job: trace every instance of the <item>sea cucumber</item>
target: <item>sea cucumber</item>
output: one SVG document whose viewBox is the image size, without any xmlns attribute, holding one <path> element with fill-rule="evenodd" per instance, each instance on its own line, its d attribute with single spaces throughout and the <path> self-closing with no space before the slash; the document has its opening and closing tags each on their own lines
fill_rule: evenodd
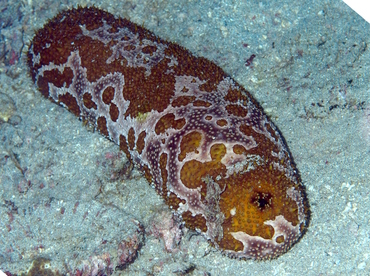
<svg viewBox="0 0 370 276">
<path fill-rule="evenodd" d="M 179 45 L 163 40 L 147 30 L 125 19 L 119 18 L 95 7 L 78 7 L 60 13 L 35 34 L 28 51 L 28 63 L 32 78 L 44 96 L 64 106 L 77 116 L 92 125 L 108 138 L 118 144 L 130 160 L 140 168 L 148 181 L 177 215 L 181 217 L 188 228 L 199 231 L 216 247 L 231 257 L 261 260 L 275 258 L 284 253 L 298 241 L 307 229 L 309 220 L 309 204 L 297 170 L 287 146 L 279 131 L 264 113 L 257 101 L 242 87 L 214 63 L 202 57 L 197 57 Z"/>
</svg>

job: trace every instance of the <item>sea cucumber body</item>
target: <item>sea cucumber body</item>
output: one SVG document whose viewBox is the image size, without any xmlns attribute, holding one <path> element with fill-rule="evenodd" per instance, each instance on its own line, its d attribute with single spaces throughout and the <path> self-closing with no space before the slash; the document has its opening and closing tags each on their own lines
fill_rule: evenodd
<svg viewBox="0 0 370 276">
<path fill-rule="evenodd" d="M 202 57 L 196 57 L 179 45 L 162 40 L 147 30 L 125 19 L 118 18 L 97 8 L 77 8 L 60 13 L 37 32 L 29 48 L 28 61 L 32 77 L 44 96 L 66 107 L 77 116 L 93 125 L 104 135 L 118 144 L 130 159 L 141 168 L 145 176 L 167 203 L 184 221 L 187 227 L 200 231 L 217 247 L 232 256 L 244 258 L 262 259 L 275 258 L 288 250 L 304 234 L 308 221 L 308 204 L 296 169 L 282 136 L 249 93 L 212 62 Z"/>
</svg>

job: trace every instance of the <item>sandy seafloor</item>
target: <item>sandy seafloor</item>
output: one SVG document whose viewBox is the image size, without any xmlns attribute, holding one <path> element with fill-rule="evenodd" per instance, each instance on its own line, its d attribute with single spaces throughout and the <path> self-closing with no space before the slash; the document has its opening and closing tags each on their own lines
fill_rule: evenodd
<svg viewBox="0 0 370 276">
<path fill-rule="evenodd" d="M 142 245 L 134 262 L 113 275 L 370 275 L 370 25 L 341 1 L 147 1 L 143 0 L 121 1 L 57 1 L 29 0 L 25 1 L 1 1 L 0 74 L 0 117 L 8 121 L 0 123 L 0 270 L 18 274 L 30 268 L 33 260 L 49 259 L 46 269 L 66 273 L 97 264 L 104 253 L 117 254 L 117 245 L 121 240 Z M 82 122 L 65 110 L 42 97 L 28 75 L 25 60 L 25 52 L 34 32 L 59 10 L 78 5 L 96 5 L 118 16 L 126 17 L 156 33 L 160 37 L 179 43 L 195 54 L 214 61 L 255 96 L 285 137 L 306 187 L 312 215 L 307 233 L 289 252 L 274 260 L 261 262 L 231 259 L 210 247 L 203 237 L 184 230 L 181 242 L 172 244 L 163 238 L 165 227 L 171 231 L 171 213 L 140 173 L 134 170 L 130 178 L 118 177 L 116 172 L 125 161 L 124 156 L 120 157 L 118 146 L 85 127 Z M 256 56 L 251 66 L 246 66 L 246 61 L 252 54 Z M 144 228 L 145 234 L 138 225 L 139 221 Z"/>
</svg>

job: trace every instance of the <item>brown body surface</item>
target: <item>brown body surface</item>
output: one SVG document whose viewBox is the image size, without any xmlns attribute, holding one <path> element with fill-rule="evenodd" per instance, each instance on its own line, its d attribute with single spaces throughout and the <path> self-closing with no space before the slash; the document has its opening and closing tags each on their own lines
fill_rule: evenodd
<svg viewBox="0 0 370 276">
<path fill-rule="evenodd" d="M 250 94 L 212 62 L 202 57 L 196 57 L 179 45 L 162 40 L 147 30 L 125 19 L 119 18 L 97 8 L 79 8 L 61 12 L 36 33 L 28 50 L 28 62 L 33 79 L 44 96 L 66 107 L 77 116 L 93 125 L 104 135 L 118 144 L 130 159 L 141 168 L 147 179 L 177 215 L 181 216 L 188 228 L 200 231 L 217 247 L 231 256 L 243 258 L 268 259 L 277 257 L 288 250 L 303 234 L 308 225 L 309 215 L 308 202 L 296 168 L 282 136 Z"/>
</svg>

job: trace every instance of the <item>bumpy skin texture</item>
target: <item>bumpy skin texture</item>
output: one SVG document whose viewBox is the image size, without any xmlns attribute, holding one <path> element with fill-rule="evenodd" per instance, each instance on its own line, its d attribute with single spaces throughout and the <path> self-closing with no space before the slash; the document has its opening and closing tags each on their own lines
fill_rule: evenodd
<svg viewBox="0 0 370 276">
<path fill-rule="evenodd" d="M 28 61 L 32 77 L 44 96 L 66 107 L 77 116 L 93 125 L 104 135 L 118 144 L 130 159 L 141 168 L 145 176 L 176 214 L 182 217 L 187 227 L 200 231 L 217 247 L 230 256 L 243 258 L 268 259 L 277 257 L 288 250 L 302 236 L 308 224 L 309 211 L 308 204 L 298 173 L 282 136 L 249 93 L 212 62 L 202 57 L 196 57 L 179 45 L 162 40 L 147 30 L 125 19 L 119 18 L 96 8 L 79 8 L 61 12 L 37 32 L 29 48 Z"/>
</svg>

